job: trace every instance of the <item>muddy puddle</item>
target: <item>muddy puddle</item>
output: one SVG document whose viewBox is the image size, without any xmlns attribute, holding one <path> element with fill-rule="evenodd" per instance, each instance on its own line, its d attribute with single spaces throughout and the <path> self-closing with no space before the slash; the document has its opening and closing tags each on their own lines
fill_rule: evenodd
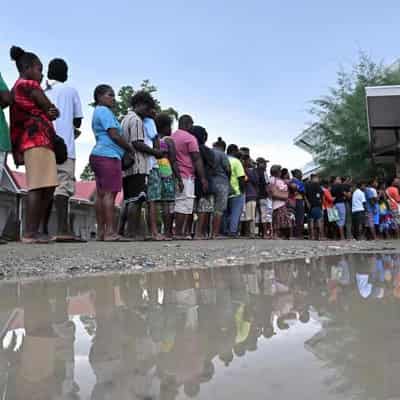
<svg viewBox="0 0 400 400">
<path fill-rule="evenodd" d="M 84 400 L 136 400 L 213 399 L 224 400 L 285 399 L 400 399 L 400 256 L 363 254 L 239 267 L 185 270 L 170 272 L 73 279 L 60 282 L 0 283 L 0 400 Z"/>
</svg>

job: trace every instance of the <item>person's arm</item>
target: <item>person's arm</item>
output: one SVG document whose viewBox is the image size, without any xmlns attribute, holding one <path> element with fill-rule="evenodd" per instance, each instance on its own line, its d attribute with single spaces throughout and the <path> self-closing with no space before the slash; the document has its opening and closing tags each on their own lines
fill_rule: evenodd
<svg viewBox="0 0 400 400">
<path fill-rule="evenodd" d="M 163 155 L 164 153 L 156 149 L 154 149 L 145 144 L 144 141 L 138 140 L 132 142 L 133 147 L 138 151 L 146 154 L 154 156 L 154 157 L 159 158 L 163 157 Z"/>
<path fill-rule="evenodd" d="M 170 162 L 172 170 L 176 180 L 178 181 L 179 190 L 182 192 L 184 188 L 184 186 L 180 172 L 178 166 L 176 158 L 176 152 L 175 143 L 170 139 L 165 139 L 166 144 L 167 142 L 168 148 L 168 158 Z"/>
<path fill-rule="evenodd" d="M 82 118 L 74 118 L 73 121 L 74 128 L 79 129 L 81 126 L 82 122 Z"/>
<path fill-rule="evenodd" d="M 246 187 L 245 176 L 240 176 L 242 177 L 238 177 L 238 181 L 241 194 L 244 194 L 246 189 Z"/>
<path fill-rule="evenodd" d="M 6 108 L 11 105 L 11 94 L 5 82 L 0 73 L 0 106 L 2 109 Z"/>
<path fill-rule="evenodd" d="M 4 109 L 11 105 L 11 93 L 7 90 L 1 90 L 1 87 L 0 90 L 0 106 L 3 110 Z"/>
<path fill-rule="evenodd" d="M 191 152 L 190 155 L 197 174 L 200 180 L 202 187 L 203 191 L 206 192 L 208 191 L 208 182 L 205 175 L 204 165 L 199 152 Z"/>
<path fill-rule="evenodd" d="M 119 133 L 118 129 L 114 128 L 110 128 L 106 131 L 110 137 L 115 143 L 126 151 L 130 153 L 134 153 L 134 147 Z"/>
<path fill-rule="evenodd" d="M 38 89 L 32 89 L 31 93 L 30 94 L 31 99 L 35 102 L 36 105 L 46 113 L 50 120 L 54 120 L 58 118 L 60 114 L 58 109 L 53 105 L 43 91 Z"/>
</svg>

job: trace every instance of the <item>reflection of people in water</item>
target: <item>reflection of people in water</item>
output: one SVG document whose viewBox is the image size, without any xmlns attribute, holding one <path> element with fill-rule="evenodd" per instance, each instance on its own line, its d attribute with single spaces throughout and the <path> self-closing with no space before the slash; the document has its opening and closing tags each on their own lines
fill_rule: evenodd
<svg viewBox="0 0 400 400">
<path fill-rule="evenodd" d="M 51 300 L 48 284 L 28 284 L 23 287 L 24 327 L 26 332 L 17 369 L 15 388 L 15 400 L 50 400 L 63 395 L 63 384 L 66 374 L 65 361 L 62 356 L 58 353 L 64 339 L 57 335 L 53 326 L 53 322 L 59 328 L 66 320 L 66 315 L 62 312 L 57 315 L 60 310 L 64 309 L 65 300 L 65 293 L 56 299 L 55 313 L 52 313 Z M 64 334 L 58 329 L 59 336 Z M 70 338 L 67 333 L 67 343 Z M 72 350 L 67 348 L 67 353 Z M 67 358 L 71 357 L 70 353 Z"/>
</svg>

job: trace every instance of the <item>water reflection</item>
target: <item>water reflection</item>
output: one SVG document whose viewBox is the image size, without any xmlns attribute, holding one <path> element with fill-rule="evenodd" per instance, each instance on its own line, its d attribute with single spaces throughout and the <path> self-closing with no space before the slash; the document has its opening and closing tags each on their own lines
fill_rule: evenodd
<svg viewBox="0 0 400 400">
<path fill-rule="evenodd" d="M 282 399 L 293 397 L 285 386 L 285 378 L 298 398 L 358 398 L 388 399 L 400 395 L 400 381 L 397 377 L 400 365 L 399 335 L 400 255 L 374 256 L 360 255 L 230 268 L 198 269 L 185 271 L 77 279 L 61 282 L 2 284 L 0 310 L 0 396 L 1 400 L 50 399 L 151 399 L 219 398 L 242 399 L 246 394 L 265 399 L 265 390 L 276 393 Z"/>
</svg>

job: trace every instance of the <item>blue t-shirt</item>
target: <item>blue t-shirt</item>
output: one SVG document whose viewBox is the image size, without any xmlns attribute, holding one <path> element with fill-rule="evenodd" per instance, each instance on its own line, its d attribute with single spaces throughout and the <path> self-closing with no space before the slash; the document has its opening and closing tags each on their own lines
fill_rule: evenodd
<svg viewBox="0 0 400 400">
<path fill-rule="evenodd" d="M 112 158 L 122 159 L 125 151 L 111 139 L 108 133 L 108 129 L 114 128 L 118 130 L 119 134 L 122 134 L 121 126 L 111 109 L 105 106 L 96 106 L 92 118 L 92 129 L 95 135 L 96 140 L 96 144 L 92 151 L 91 155 Z"/>
<path fill-rule="evenodd" d="M 300 180 L 296 178 L 293 178 L 292 181 L 292 183 L 296 184 L 298 192 L 301 194 L 304 194 L 305 192 L 305 187 L 304 183 Z"/>
<path fill-rule="evenodd" d="M 375 225 L 379 225 L 379 205 L 377 199 L 377 193 L 375 189 L 373 188 L 368 188 L 365 190 L 365 194 L 367 202 L 367 204 L 366 202 L 368 214 L 369 213 L 373 215 L 373 220 Z M 375 204 L 373 204 L 372 199 L 376 200 Z"/>
</svg>

